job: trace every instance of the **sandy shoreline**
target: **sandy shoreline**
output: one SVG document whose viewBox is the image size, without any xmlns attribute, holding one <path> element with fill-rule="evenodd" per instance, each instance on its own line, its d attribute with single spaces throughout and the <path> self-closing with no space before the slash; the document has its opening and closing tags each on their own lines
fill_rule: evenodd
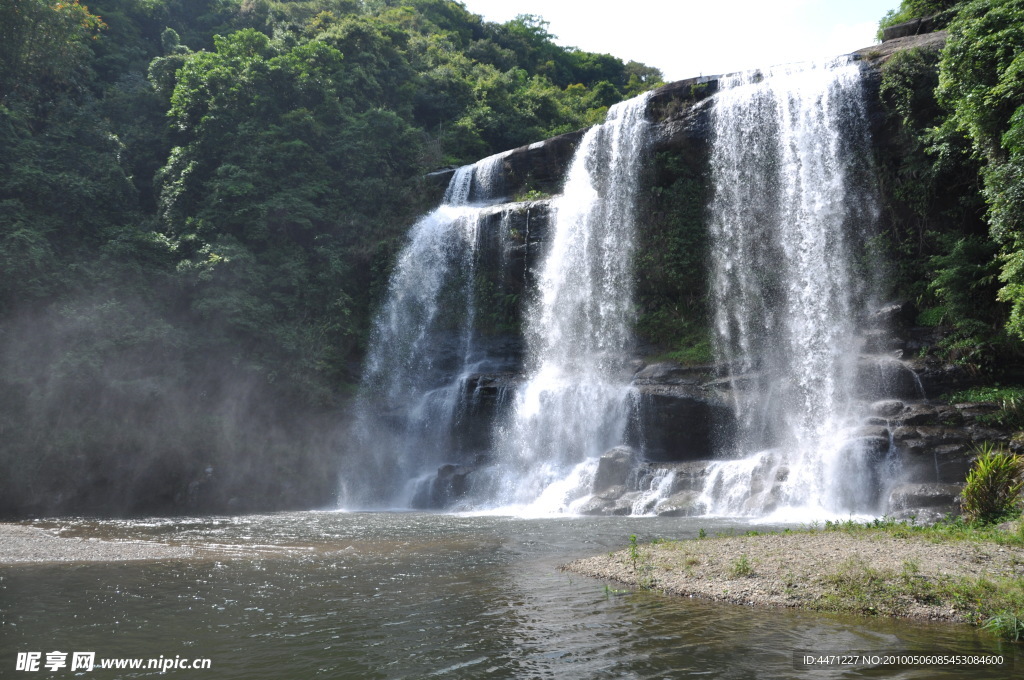
<svg viewBox="0 0 1024 680">
<path fill-rule="evenodd" d="M 947 602 L 931 603 L 910 596 L 886 598 L 879 602 L 850 602 L 846 587 L 850 582 L 871 581 L 894 590 L 913 591 L 914 579 L 925 579 L 925 586 L 950 579 L 1011 577 L 1024 578 L 1024 547 L 962 541 L 935 543 L 921 537 L 896 538 L 884 533 L 822 532 L 710 538 L 637 546 L 635 561 L 629 549 L 607 555 L 577 560 L 561 567 L 566 571 L 634 587 L 647 588 L 667 593 L 744 604 L 834 610 L 837 601 L 845 597 L 850 610 L 927 620 L 968 621 L 971 614 Z"/>
<path fill-rule="evenodd" d="M 197 554 L 193 548 L 141 541 L 114 541 L 91 538 L 62 537 L 42 528 L 18 524 L 0 523 L 0 565 L 42 563 L 109 562 L 135 561 L 190 558 Z"/>
</svg>

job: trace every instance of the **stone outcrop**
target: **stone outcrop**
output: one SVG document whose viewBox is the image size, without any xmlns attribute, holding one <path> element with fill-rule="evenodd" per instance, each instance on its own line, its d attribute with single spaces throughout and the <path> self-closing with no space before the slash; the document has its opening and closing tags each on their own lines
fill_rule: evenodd
<svg viewBox="0 0 1024 680">
<path fill-rule="evenodd" d="M 712 367 L 685 367 L 672 362 L 663 362 L 645 366 L 635 374 L 632 383 L 637 395 L 635 421 L 629 437 L 631 444 L 643 450 L 647 460 L 670 462 L 709 458 L 718 447 L 728 447 L 735 430 L 734 412 L 714 383 L 710 372 Z"/>
<path fill-rule="evenodd" d="M 699 514 L 705 508 L 699 503 L 710 460 L 662 464 L 645 462 L 637 451 L 629 447 L 616 447 L 603 455 L 599 462 L 594 484 L 594 494 L 579 510 L 582 515 L 604 515 L 657 514 L 661 516 L 685 516 Z"/>
<path fill-rule="evenodd" d="M 440 467 L 436 477 L 420 487 L 412 502 L 412 507 L 419 509 L 441 509 L 450 507 L 465 495 L 469 485 L 468 477 L 476 470 L 476 466 L 447 464 Z"/>
<path fill-rule="evenodd" d="M 936 27 L 936 16 L 929 16 L 915 19 L 885 28 L 882 33 L 883 41 L 888 42 L 896 39 L 932 33 Z"/>
<path fill-rule="evenodd" d="M 891 489 L 888 500 L 889 513 L 899 518 L 914 515 L 925 521 L 960 512 L 956 501 L 979 446 L 986 442 L 1005 446 L 1013 450 L 1021 448 L 1010 430 L 991 426 L 984 419 L 999 409 L 997 405 L 972 403 L 949 405 L 941 402 L 885 400 L 871 404 L 869 421 L 880 435 L 889 437 L 896 464 L 893 471 L 901 483 Z"/>
</svg>

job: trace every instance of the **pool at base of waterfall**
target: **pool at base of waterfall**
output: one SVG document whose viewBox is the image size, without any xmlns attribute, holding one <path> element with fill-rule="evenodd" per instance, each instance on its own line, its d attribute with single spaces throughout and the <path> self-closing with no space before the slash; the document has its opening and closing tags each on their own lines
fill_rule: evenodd
<svg viewBox="0 0 1024 680">
<path fill-rule="evenodd" d="M 1004 654 L 1024 663 L 1020 652 L 977 629 L 964 626 L 814 614 L 800 611 L 731 605 L 624 589 L 557 570 L 567 561 L 627 547 L 633 534 L 641 541 L 746 532 L 747 524 L 725 519 L 644 517 L 560 517 L 533 519 L 506 516 L 405 513 L 302 512 L 258 516 L 132 520 L 54 519 L 32 523 L 50 532 L 87 541 L 146 541 L 192 548 L 194 556 L 141 562 L 63 563 L 0 566 L 0 605 L 4 644 L 0 659 L 1 676 L 15 675 L 19 654 L 41 652 L 41 667 L 50 652 L 94 652 L 98 665 L 86 678 L 156 677 L 159 670 L 117 671 L 100 669 L 100 659 L 210 659 L 210 670 L 168 671 L 180 677 L 265 678 L 673 678 L 695 675 L 712 678 L 801 677 L 806 671 L 794 669 L 794 653 L 859 651 L 883 654 Z M 817 669 L 813 677 L 881 677 L 1002 678 L 1007 670 L 937 666 L 924 669 Z"/>
</svg>

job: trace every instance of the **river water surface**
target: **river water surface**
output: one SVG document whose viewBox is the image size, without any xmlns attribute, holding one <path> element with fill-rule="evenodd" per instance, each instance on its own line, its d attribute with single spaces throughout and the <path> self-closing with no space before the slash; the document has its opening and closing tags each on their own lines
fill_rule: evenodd
<svg viewBox="0 0 1024 680">
<path fill-rule="evenodd" d="M 1024 669 L 1024 658 L 1013 646 L 967 626 L 915 623 L 730 605 L 618 589 L 556 569 L 563 562 L 624 547 L 633 533 L 641 540 L 694 537 L 702 527 L 709 533 L 747 530 L 747 526 L 708 518 L 521 518 L 404 513 L 305 512 L 246 517 L 118 521 L 62 520 L 36 523 L 66 535 L 117 540 L 155 540 L 198 547 L 198 558 L 139 563 L 0 566 L 0 677 L 134 678 L 162 676 L 157 670 L 15 672 L 16 652 L 96 651 L 96 658 L 209 658 L 210 670 L 169 670 L 166 677 L 249 679 L 350 678 L 863 678 L 1006 678 L 1009 670 L 930 667 L 919 669 L 796 670 L 794 650 L 1016 655 L 1016 671 Z"/>
</svg>

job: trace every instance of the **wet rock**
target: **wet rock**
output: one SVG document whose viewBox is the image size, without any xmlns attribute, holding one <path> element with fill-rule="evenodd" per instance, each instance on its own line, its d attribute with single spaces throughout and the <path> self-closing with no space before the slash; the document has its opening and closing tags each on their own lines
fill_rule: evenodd
<svg viewBox="0 0 1024 680">
<path fill-rule="evenodd" d="M 889 421 L 900 426 L 932 426 L 959 427 L 964 424 L 965 419 L 961 411 L 953 407 L 943 404 L 924 402 L 906 404 L 900 413 L 891 417 Z"/>
<path fill-rule="evenodd" d="M 897 400 L 890 399 L 873 402 L 868 408 L 868 412 L 873 416 L 889 419 L 894 417 L 901 413 L 905 408 L 904 402 Z"/>
<path fill-rule="evenodd" d="M 710 458 L 719 447 L 728 446 L 735 432 L 735 416 L 732 409 L 711 393 L 698 386 L 670 385 L 639 385 L 634 424 L 626 442 L 643 451 L 646 458 L 653 461 L 681 461 Z"/>
<path fill-rule="evenodd" d="M 622 516 L 632 514 L 635 502 L 640 498 L 640 492 L 634 491 L 628 491 L 622 485 L 605 490 L 603 493 L 594 495 L 583 504 L 578 510 L 580 514 L 591 516 Z"/>
<path fill-rule="evenodd" d="M 491 438 L 494 426 L 501 414 L 501 405 L 518 384 L 519 375 L 509 372 L 477 374 L 468 377 L 463 385 L 464 397 L 460 403 L 458 417 L 454 420 L 451 430 L 451 452 L 464 456 L 462 460 L 469 460 L 474 453 L 490 450 L 491 446 Z"/>
<path fill-rule="evenodd" d="M 877 329 L 867 331 L 862 335 L 863 343 L 861 350 L 865 353 L 870 354 L 888 354 L 892 356 L 901 356 L 906 344 L 904 340 L 898 337 L 893 336 L 890 332 L 883 330 Z"/>
<path fill-rule="evenodd" d="M 760 374 L 752 374 L 735 375 L 731 375 L 706 382 L 704 385 L 705 389 L 713 390 L 719 393 L 728 393 L 734 390 L 739 390 L 756 389 L 764 378 Z"/>
<path fill-rule="evenodd" d="M 502 175 L 505 183 L 505 195 L 510 197 L 531 189 L 536 189 L 552 194 L 557 193 L 561 190 L 565 175 L 575 152 L 586 130 L 580 130 L 561 135 L 514 149 L 506 154 L 502 159 L 503 171 Z"/>
<path fill-rule="evenodd" d="M 969 447 L 959 444 L 936 445 L 925 440 L 911 440 L 908 446 L 904 446 L 899 449 L 899 462 L 901 473 L 901 478 L 907 482 L 932 483 L 963 483 L 974 457 Z"/>
<path fill-rule="evenodd" d="M 744 504 L 744 508 L 745 512 L 753 514 L 766 514 L 775 511 L 780 505 L 782 495 L 781 490 L 776 484 L 774 486 L 759 492 L 751 494 Z"/>
<path fill-rule="evenodd" d="M 979 443 L 986 441 L 997 443 L 1005 444 L 1009 443 L 1010 438 L 1010 434 L 1007 430 L 999 429 L 982 425 L 973 425 L 967 428 L 967 433 L 972 440 Z"/>
<path fill-rule="evenodd" d="M 579 514 L 587 516 L 602 516 L 608 514 L 607 509 L 613 506 L 613 501 L 609 501 L 605 499 L 594 496 L 589 499 L 581 506 L 578 509 Z"/>
<path fill-rule="evenodd" d="M 851 433 L 851 438 L 880 438 L 884 439 L 888 442 L 890 434 L 889 428 L 883 425 L 869 425 L 860 426 Z"/>
<path fill-rule="evenodd" d="M 868 326 L 873 329 L 889 331 L 898 334 L 913 325 L 919 312 L 913 302 L 907 301 L 895 301 L 882 306 L 869 315 Z"/>
<path fill-rule="evenodd" d="M 909 21 L 887 27 L 883 29 L 882 34 L 883 41 L 888 41 L 900 38 L 930 33 L 936 30 L 935 16 L 928 16 L 930 17 L 916 18 Z"/>
<path fill-rule="evenodd" d="M 925 396 L 916 374 L 907 364 L 895 358 L 877 355 L 863 356 L 859 359 L 857 369 L 857 381 L 860 397 L 864 399 L 878 400 L 889 399 L 919 399 Z"/>
<path fill-rule="evenodd" d="M 891 430 L 892 439 L 897 442 L 902 442 L 914 439 L 918 437 L 917 431 L 915 428 L 907 426 L 899 426 Z"/>
<path fill-rule="evenodd" d="M 969 442 L 971 439 L 970 433 L 960 428 L 941 426 L 927 425 L 929 426 L 919 426 L 915 428 L 920 438 L 925 441 L 929 447 L 934 447 L 942 444 L 961 443 Z"/>
<path fill-rule="evenodd" d="M 955 505 L 948 506 L 939 506 L 931 508 L 912 508 L 888 513 L 888 516 L 895 520 L 911 522 L 916 525 L 923 526 L 931 526 L 950 516 L 955 516 L 960 514 L 959 507 Z"/>
<path fill-rule="evenodd" d="M 636 451 L 630 447 L 622 446 L 611 449 L 600 457 L 594 480 L 593 494 L 601 494 L 613 489 L 621 487 L 624 492 L 634 461 L 637 457 Z M 621 496 L 621 491 L 615 497 Z"/>
<path fill-rule="evenodd" d="M 894 487 L 889 496 L 889 507 L 895 511 L 920 508 L 946 508 L 954 506 L 964 484 L 948 483 L 907 483 Z"/>
<path fill-rule="evenodd" d="M 654 91 L 649 101 L 648 112 L 650 120 L 659 121 L 652 127 L 650 135 L 652 145 L 656 151 L 670 150 L 679 157 L 691 160 L 693 167 L 703 167 L 699 160 L 706 155 L 711 132 L 709 117 L 709 107 L 698 104 L 718 90 L 718 76 L 703 76 L 670 83 Z"/>
<path fill-rule="evenodd" d="M 708 468 L 711 463 L 707 461 L 691 461 L 689 462 L 673 464 L 670 466 L 674 473 L 671 486 L 668 491 L 670 495 L 682 492 L 695 491 L 700 492 L 704 487 L 707 478 Z"/>
<path fill-rule="evenodd" d="M 683 491 L 672 495 L 656 507 L 655 511 L 658 516 L 675 517 L 683 517 L 699 515 L 703 513 L 705 509 L 699 501 L 701 494 L 695 491 Z"/>
<path fill-rule="evenodd" d="M 702 384 L 706 379 L 709 372 L 709 367 L 687 367 L 674 362 L 659 362 L 643 366 L 634 376 L 633 385 L 690 385 L 694 386 Z"/>
<path fill-rule="evenodd" d="M 614 505 L 610 509 L 610 514 L 614 516 L 624 516 L 634 514 L 634 510 L 637 502 L 641 497 L 641 492 L 635 491 L 628 491 L 615 501 Z"/>
<path fill-rule="evenodd" d="M 989 415 L 1002 409 L 999 404 L 992 402 L 983 402 L 979 403 L 960 403 L 952 405 L 961 415 L 964 419 L 975 419 L 981 416 Z"/>
<path fill-rule="evenodd" d="M 603 491 L 594 495 L 599 500 L 612 502 L 616 501 L 620 498 L 627 492 L 627 487 L 624 485 L 617 485 L 605 488 Z"/>
<path fill-rule="evenodd" d="M 906 426 L 921 426 L 938 424 L 939 420 L 938 413 L 934 406 L 927 404 L 915 404 L 908 407 L 898 418 L 899 423 Z"/>
<path fill-rule="evenodd" d="M 468 478 L 477 468 L 470 465 L 445 464 L 439 468 L 436 477 L 419 489 L 411 504 L 416 509 L 444 509 L 449 507 L 465 495 L 469 485 Z"/>
<path fill-rule="evenodd" d="M 874 459 L 878 459 L 888 451 L 890 447 L 890 440 L 888 436 L 865 436 L 852 438 L 846 441 L 842 447 L 842 452 L 848 454 L 862 455 L 867 455 Z"/>
<path fill-rule="evenodd" d="M 943 362 L 932 356 L 913 359 L 910 364 L 926 394 L 932 397 L 957 391 L 976 385 L 979 381 L 978 377 L 970 374 L 964 367 L 953 364 Z"/>
</svg>

